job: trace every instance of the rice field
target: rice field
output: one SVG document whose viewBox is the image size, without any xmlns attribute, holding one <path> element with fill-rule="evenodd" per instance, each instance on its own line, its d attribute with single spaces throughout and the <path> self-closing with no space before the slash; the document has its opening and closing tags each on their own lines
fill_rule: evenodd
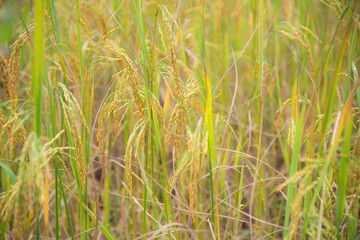
<svg viewBox="0 0 360 240">
<path fill-rule="evenodd" d="M 2 0 L 0 7 L 0 239 L 80 239 L 360 239 L 360 115 L 360 77 L 360 0 L 127 0 Z"/>
</svg>

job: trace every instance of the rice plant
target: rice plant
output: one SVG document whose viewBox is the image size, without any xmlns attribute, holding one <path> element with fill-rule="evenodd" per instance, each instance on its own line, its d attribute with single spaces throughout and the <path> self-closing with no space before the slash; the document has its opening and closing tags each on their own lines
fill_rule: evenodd
<svg viewBox="0 0 360 240">
<path fill-rule="evenodd" d="M 309 239 L 360 239 L 359 203 L 360 179 L 360 134 L 359 129 L 360 81 L 358 68 L 360 64 L 360 2 L 355 0 L 246 0 L 242 1 L 208 0 L 146 0 L 52 0 L 6 1 L 0 2 L 0 239 Z"/>
</svg>

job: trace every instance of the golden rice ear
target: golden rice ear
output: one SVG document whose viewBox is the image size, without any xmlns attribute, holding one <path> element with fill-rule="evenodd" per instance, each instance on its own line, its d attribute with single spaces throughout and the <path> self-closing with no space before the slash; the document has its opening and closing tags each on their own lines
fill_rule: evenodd
<svg viewBox="0 0 360 240">
<path fill-rule="evenodd" d="M 98 143 L 98 147 L 100 158 L 100 163 L 102 163 L 104 152 L 103 146 L 104 144 L 104 124 L 109 118 L 112 114 L 114 116 L 115 134 L 115 136 L 119 136 L 120 132 L 120 128 L 121 124 L 125 117 L 129 109 L 129 105 L 130 105 L 128 101 L 122 100 L 122 96 L 121 91 L 115 91 L 114 95 L 113 93 L 113 98 L 108 101 L 110 102 L 105 102 L 105 103 L 102 107 L 99 119 L 98 128 L 98 132 L 96 138 L 96 139 Z M 121 113 L 119 112 L 124 111 Z"/>
<path fill-rule="evenodd" d="M 9 67 L 9 72 L 11 73 L 13 78 L 16 79 L 18 71 L 21 58 L 21 49 L 22 47 L 29 38 L 32 33 L 34 29 L 34 26 L 31 26 L 31 27 L 25 30 L 11 46 L 12 50 L 12 52 L 9 60 L 9 64 L 8 69 Z"/>
<path fill-rule="evenodd" d="M 312 81 L 315 81 L 316 77 L 316 73 L 315 68 L 310 41 L 309 42 L 308 35 L 309 35 L 320 43 L 322 43 L 321 41 L 310 29 L 299 24 L 294 24 L 290 23 L 286 22 L 288 23 L 283 23 L 283 25 L 280 29 L 279 32 L 290 39 L 298 41 L 305 49 L 308 57 L 311 74 Z"/>
<path fill-rule="evenodd" d="M 175 185 L 175 184 L 179 177 L 187 171 L 194 162 L 194 167 L 190 173 L 190 178 L 194 181 L 199 177 L 198 172 L 198 168 L 200 164 L 200 153 L 199 151 L 201 138 L 200 133 L 202 122 L 201 118 L 194 132 L 195 133 L 187 133 L 191 137 L 187 142 L 187 150 L 177 164 L 175 171 L 171 177 L 169 181 L 169 185 L 168 190 L 166 196 L 168 198 L 171 191 Z M 191 186 L 196 182 L 190 182 L 189 189 L 189 194 L 190 202 L 194 204 L 195 200 L 194 201 L 195 191 L 195 186 Z M 195 205 L 191 205 L 193 207 Z M 192 209 L 194 208 L 189 208 Z"/>
<path fill-rule="evenodd" d="M 297 230 L 299 225 L 300 217 L 299 217 L 302 211 L 302 207 L 304 196 L 306 192 L 304 181 L 301 181 L 297 194 L 296 193 L 295 203 L 293 204 L 292 219 L 294 219 L 294 221 L 292 221 L 289 228 L 290 230 L 289 234 L 287 235 L 287 239 L 292 239 L 295 234 L 297 234 Z"/>
<path fill-rule="evenodd" d="M 24 144 L 27 134 L 22 122 L 21 115 L 24 113 L 18 113 L 10 106 L 8 109 L 8 115 L 7 117 L 2 109 L 0 112 L 0 144 L 1 142 L 0 149 L 0 154 L 7 150 L 10 155 L 14 154 L 15 150 L 17 144 Z M 4 137 L 6 141 L 4 143 Z"/>
<path fill-rule="evenodd" d="M 176 59 L 175 51 L 176 51 L 174 39 L 171 24 L 173 23 L 177 26 L 171 15 L 167 9 L 164 5 L 160 5 L 159 7 L 161 11 L 165 25 L 167 33 L 167 40 L 169 44 L 170 56 L 172 70 L 170 71 L 166 68 L 163 70 L 167 71 L 171 83 L 169 89 L 174 89 L 174 94 L 177 98 L 177 102 L 175 106 L 172 114 L 170 118 L 167 130 L 169 134 L 174 134 L 174 138 L 175 160 L 180 159 L 180 154 L 182 146 L 182 140 L 183 138 L 187 144 L 187 107 L 188 103 L 186 97 L 186 92 L 185 87 L 182 81 L 179 76 L 179 71 Z M 170 135 L 166 138 L 170 140 Z"/>
<path fill-rule="evenodd" d="M 98 125 L 98 132 L 96 137 L 98 144 L 99 158 L 100 164 L 102 164 L 104 152 L 103 146 L 104 144 L 103 128 L 104 122 L 104 118 L 102 113 L 100 116 L 100 117 Z"/>
<path fill-rule="evenodd" d="M 104 16 L 102 12 L 96 7 L 92 4 L 88 6 L 90 7 L 85 9 L 88 10 L 88 15 L 90 16 L 94 16 L 94 20 L 97 27 L 96 29 L 101 29 L 101 33 L 104 34 L 108 32 L 108 28 L 105 17 Z"/>
<path fill-rule="evenodd" d="M 109 117 L 111 113 L 111 109 L 112 110 L 107 103 L 105 103 L 101 110 L 100 117 L 99 116 L 98 131 L 97 136 L 98 148 L 100 159 L 100 163 L 102 163 L 103 159 L 104 152 L 103 148 L 104 142 L 104 138 L 103 133 L 104 123 Z"/>
<path fill-rule="evenodd" d="M 187 96 L 189 97 L 194 96 L 198 94 L 200 94 L 199 77 L 196 73 L 191 72 L 186 82 L 186 86 Z"/>
<path fill-rule="evenodd" d="M 320 1 L 331 9 L 335 12 L 338 18 L 340 18 L 342 13 L 343 13 L 343 7 L 341 1 L 335 0 L 320 0 Z"/>
<path fill-rule="evenodd" d="M 70 131 L 73 135 L 75 148 L 75 156 L 78 169 L 80 173 L 80 181 L 83 187 L 85 184 L 87 173 L 87 167 L 85 163 L 84 150 L 80 132 L 79 131 L 78 120 L 79 118 L 86 130 L 89 130 L 82 112 L 77 100 L 67 88 L 64 84 L 58 82 L 57 87 L 58 85 L 58 90 L 61 106 L 63 110 L 64 116 Z"/>
<path fill-rule="evenodd" d="M 4 126 L 4 125 L 6 121 L 6 117 L 2 109 L 0 109 L 0 126 Z M 0 132 L 0 155 L 2 155 L 3 147 L 3 135 L 4 129 L 1 129 Z"/>
<path fill-rule="evenodd" d="M 17 94 L 16 83 L 18 72 L 19 67 L 21 59 L 21 48 L 29 38 L 30 34 L 33 32 L 34 28 L 33 26 L 25 30 L 11 46 L 12 50 L 8 61 L 1 53 L 0 56 L 0 73 L 2 77 L 2 81 L 5 88 L 5 91 L 12 108 L 15 109 L 17 105 Z"/>
<path fill-rule="evenodd" d="M 284 0 L 284 7 L 285 17 L 286 21 L 290 22 L 292 17 L 292 12 L 291 1 L 293 0 Z"/>
<path fill-rule="evenodd" d="M 143 118 L 136 123 L 135 127 L 130 135 L 127 143 L 124 162 L 125 162 L 125 167 L 127 184 L 128 184 L 127 189 L 131 202 L 132 200 L 133 193 L 132 188 L 132 158 L 134 157 L 133 152 L 136 154 L 138 146 L 140 142 L 140 138 L 144 135 L 146 127 L 146 120 L 147 119 Z"/>
<path fill-rule="evenodd" d="M 140 85 L 137 80 L 137 72 L 133 66 L 134 64 L 126 53 L 124 49 L 119 49 L 115 47 L 112 43 L 108 42 L 103 43 L 105 49 L 111 53 L 115 54 L 117 58 L 105 57 L 100 58 L 102 59 L 111 62 L 121 61 L 126 67 L 119 72 L 113 75 L 113 79 L 118 82 L 115 85 L 115 92 L 108 97 L 105 102 L 101 109 L 99 120 L 97 137 L 98 147 L 100 158 L 100 163 L 102 163 L 104 152 L 103 147 L 104 143 L 103 139 L 104 123 L 109 119 L 110 115 L 113 115 L 115 119 L 115 134 L 118 136 L 120 132 L 120 127 L 121 123 L 125 116 L 125 115 L 129 108 L 129 103 L 131 100 L 127 94 L 133 97 L 135 104 L 139 111 L 139 115 L 142 116 L 144 115 L 144 100 L 139 89 L 141 89 Z M 125 109 L 121 116 L 120 112 L 124 107 Z M 130 88 L 127 87 L 129 84 Z"/>
<path fill-rule="evenodd" d="M 4 86 L 5 86 L 5 90 L 6 89 L 6 85 L 8 80 L 7 79 L 8 75 L 8 71 L 7 67 L 8 65 L 7 61 L 8 62 L 6 58 L 1 54 L 0 55 L 0 73 L 2 77 L 2 81 Z"/>
<path fill-rule="evenodd" d="M 13 87 L 11 84 L 13 81 L 11 80 L 12 76 L 12 75 L 9 71 L 9 65 L 7 60 L 1 53 L 0 56 L 0 73 L 2 77 L 2 81 L 5 91 L 6 95 L 9 100 L 12 100 L 13 90 L 14 85 Z"/>
<path fill-rule="evenodd" d="M 128 55 L 124 49 L 116 47 L 115 45 L 110 42 L 104 42 L 104 48 L 111 53 L 115 54 L 115 55 L 119 61 L 120 59 L 122 64 L 123 62 L 125 66 L 124 70 L 119 72 L 121 77 L 120 81 L 130 86 L 130 93 L 134 99 L 135 104 L 139 113 L 139 118 L 142 118 L 145 114 L 145 98 L 143 92 L 143 86 L 138 81 L 139 75 L 135 68 L 134 63 Z M 119 74 L 115 74 L 117 78 Z"/>
<path fill-rule="evenodd" d="M 179 71 L 178 66 L 176 60 L 176 55 L 175 51 L 176 51 L 174 39 L 171 24 L 175 24 L 176 28 L 178 26 L 177 25 L 173 18 L 167 9 L 164 5 L 159 5 L 165 23 L 165 27 L 167 32 L 166 37 L 167 35 L 167 40 L 169 44 L 170 56 L 173 73 L 174 79 L 175 89 L 175 93 L 178 97 L 179 96 L 182 89 L 182 83 L 179 77 Z"/>
</svg>

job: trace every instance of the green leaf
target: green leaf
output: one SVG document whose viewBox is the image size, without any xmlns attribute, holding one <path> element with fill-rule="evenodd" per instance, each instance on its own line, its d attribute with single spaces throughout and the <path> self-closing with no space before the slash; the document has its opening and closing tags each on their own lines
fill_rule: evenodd
<svg viewBox="0 0 360 240">
<path fill-rule="evenodd" d="M 11 185 L 13 185 L 17 180 L 15 175 L 11 169 L 1 162 L 0 163 L 0 167 L 1 167 L 6 171 L 10 178 Z"/>
<path fill-rule="evenodd" d="M 352 62 L 352 70 L 354 74 L 354 82 L 356 82 L 359 77 L 358 74 L 357 69 L 354 62 Z"/>
</svg>

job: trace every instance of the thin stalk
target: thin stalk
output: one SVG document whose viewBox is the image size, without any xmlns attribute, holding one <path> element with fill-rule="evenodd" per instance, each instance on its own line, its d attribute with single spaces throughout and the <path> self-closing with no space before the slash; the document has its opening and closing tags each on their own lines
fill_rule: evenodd
<svg viewBox="0 0 360 240">
<path fill-rule="evenodd" d="M 41 131 L 42 99 L 42 84 L 44 76 L 44 33 L 43 29 L 44 15 L 44 4 L 42 0 L 35 0 L 35 22 L 34 45 L 34 59 L 32 81 L 32 89 L 34 101 L 34 126 L 36 134 L 39 140 L 41 135 Z M 36 216 L 36 238 L 40 240 L 40 225 L 39 220 L 40 216 L 39 201 L 39 197 L 36 189 L 36 208 L 35 212 Z"/>
<path fill-rule="evenodd" d="M 214 145 L 214 131 L 212 117 L 212 93 L 210 80 L 207 76 L 207 65 L 206 50 L 204 30 L 204 17 L 203 13 L 204 9 L 203 9 L 206 2 L 205 0 L 201 5 L 201 49 L 203 65 L 203 84 L 204 82 L 203 90 L 205 90 L 205 94 L 206 98 L 205 103 L 205 115 L 206 131 L 208 138 L 207 145 L 207 150 L 209 162 L 210 191 L 211 213 L 211 223 L 214 227 L 215 232 L 215 236 L 220 239 L 219 223 L 219 219 L 218 214 L 215 220 L 216 211 L 215 207 L 216 203 L 216 192 L 213 173 L 213 166 L 216 165 L 216 161 Z"/>
<path fill-rule="evenodd" d="M 34 60 L 33 69 L 32 88 L 34 99 L 34 124 L 35 132 L 39 138 L 40 137 L 41 131 L 41 119 L 42 111 L 41 113 L 42 95 L 42 85 L 44 74 L 44 33 L 42 25 L 44 21 L 44 7 L 43 0 L 35 0 L 35 22 L 34 45 Z"/>
<path fill-rule="evenodd" d="M 343 102 L 345 103 L 350 93 L 351 76 L 352 66 L 352 62 L 353 62 L 356 45 L 357 39 L 357 32 L 358 28 L 356 26 L 355 29 L 353 33 L 352 38 L 351 44 L 349 57 L 348 64 L 347 78 L 345 88 L 344 97 Z"/>
<path fill-rule="evenodd" d="M 238 233 L 239 224 L 240 220 L 240 211 L 242 208 L 242 198 L 243 194 L 242 187 L 243 189 L 244 171 L 244 166 L 242 166 L 241 169 L 239 181 L 239 186 L 238 186 L 240 190 L 239 190 L 238 194 L 237 209 L 238 209 L 236 217 L 235 229 L 234 236 L 237 237 Z M 236 156 L 237 160 L 236 161 L 237 163 L 239 162 L 238 159 L 240 155 L 238 153 Z M 239 164 L 235 164 L 237 165 Z"/>
<path fill-rule="evenodd" d="M 147 194 L 148 196 L 147 189 L 147 181 L 144 181 L 143 194 L 143 200 L 144 198 L 143 205 L 143 215 L 142 230 L 144 235 L 146 234 L 146 230 L 147 216 L 146 211 L 147 213 Z M 147 155 L 145 163 L 145 174 L 147 174 L 148 168 L 148 161 L 147 161 L 149 153 L 149 147 L 151 140 L 150 130 L 148 127 L 147 132 L 147 137 L 145 145 L 145 155 Z"/>
<path fill-rule="evenodd" d="M 340 165 L 339 170 L 337 194 L 336 220 L 336 224 L 339 228 L 342 221 L 343 216 L 345 207 L 346 193 L 348 177 L 349 164 L 351 145 L 352 122 L 352 119 L 351 110 L 348 114 L 348 115 L 344 131 L 344 141 L 342 145 L 342 157 L 341 157 L 339 165 Z"/>
<path fill-rule="evenodd" d="M 292 108 L 292 121 L 294 121 L 295 133 L 294 139 L 295 138 L 292 152 L 290 169 L 288 178 L 291 179 L 298 170 L 299 161 L 300 157 L 302 141 L 303 130 L 304 126 L 304 112 L 303 110 L 300 117 L 298 114 L 299 108 L 298 103 L 299 99 L 298 98 L 298 92 L 297 81 L 296 79 L 293 87 Z M 290 181 L 287 188 L 287 196 L 285 216 L 284 225 L 285 230 L 284 231 L 284 238 L 287 237 L 289 230 L 290 215 L 293 203 L 294 203 L 294 197 L 296 186 L 295 182 Z"/>
<path fill-rule="evenodd" d="M 49 131 L 48 136 L 49 134 L 51 140 L 52 139 L 56 136 L 56 130 L 57 126 L 56 119 L 56 104 L 53 99 L 53 92 L 51 91 L 50 84 L 50 80 L 47 75 L 45 75 L 46 79 L 46 84 L 48 95 L 48 99 L 50 110 L 50 118 L 48 130 Z M 55 231 L 56 239 L 59 239 L 59 221 L 61 212 L 60 208 L 61 198 L 60 200 L 59 186 L 58 181 L 59 183 L 59 173 L 58 160 L 56 155 L 54 159 L 55 171 L 55 214 L 56 218 L 55 223 Z M 53 74 L 54 82 L 56 82 L 56 71 L 54 71 Z M 53 142 L 51 147 L 55 148 L 56 146 L 55 142 Z"/>
</svg>

